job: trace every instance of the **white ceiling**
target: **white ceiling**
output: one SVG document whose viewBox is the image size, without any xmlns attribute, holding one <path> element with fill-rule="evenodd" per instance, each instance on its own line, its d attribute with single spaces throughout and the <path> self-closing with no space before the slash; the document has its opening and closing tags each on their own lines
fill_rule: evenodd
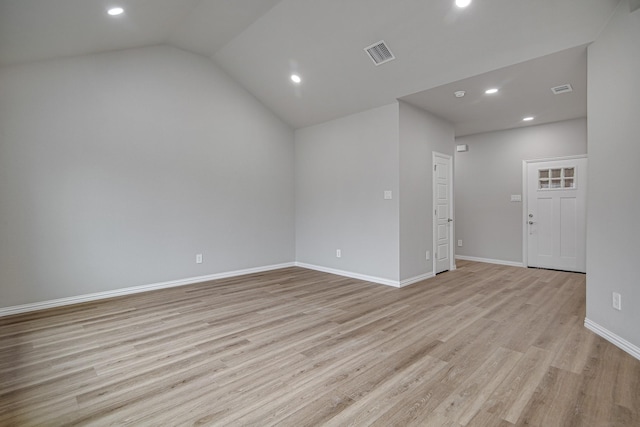
<svg viewBox="0 0 640 427">
<path fill-rule="evenodd" d="M 168 43 L 207 56 L 211 56 L 276 4 L 280 0 L 0 0 L 0 66 L 45 59 Z M 108 17 L 106 11 L 113 6 L 125 7 L 125 14 L 117 17 Z"/>
<path fill-rule="evenodd" d="M 178 47 L 211 57 L 232 39 L 272 8 L 279 0 L 201 0 L 192 10 L 186 19 L 176 28 L 168 40 L 172 44 Z"/>
<path fill-rule="evenodd" d="M 476 0 L 465 10 L 456 9 L 452 0 L 14 0 L 0 0 L 0 66 L 45 59 L 166 43 L 210 57 L 262 102 L 296 129 L 392 102 L 396 99 L 578 46 L 583 46 L 593 41 L 619 0 Z M 376 68 L 362 49 L 382 38 L 398 59 Z M 466 133 L 470 122 L 491 120 L 484 117 L 472 118 L 469 108 L 450 117 L 462 133 Z M 127 10 L 123 16 L 111 18 L 104 13 L 110 5 L 121 5 Z M 288 76 L 295 71 L 301 74 L 303 81 L 298 87 L 292 84 Z M 554 60 L 547 64 L 548 80 L 553 81 Z M 433 102 L 416 100 L 410 101 L 434 110 Z M 527 103 L 523 94 L 509 102 Z M 479 78 L 465 83 L 485 84 Z"/>
<path fill-rule="evenodd" d="M 114 18 L 107 17 L 106 10 L 110 4 L 121 3 L 117 0 L 0 0 L 0 65 L 5 65 L 38 60 L 158 44 L 166 41 L 178 25 L 185 19 L 199 0 L 128 0 L 121 2 L 126 5 L 126 15 Z"/>
<path fill-rule="evenodd" d="M 456 137 L 478 133 L 540 124 L 583 117 L 587 116 L 587 57 L 586 46 L 580 46 L 482 74 L 407 96 L 400 99 L 454 123 Z M 572 92 L 554 95 L 550 88 L 569 83 L 572 87 Z M 484 94 L 485 90 L 496 87 L 500 92 L 490 95 Z M 462 98 L 456 98 L 454 92 L 464 90 L 467 94 Z M 535 121 L 523 122 L 521 118 L 533 116 Z"/>
</svg>

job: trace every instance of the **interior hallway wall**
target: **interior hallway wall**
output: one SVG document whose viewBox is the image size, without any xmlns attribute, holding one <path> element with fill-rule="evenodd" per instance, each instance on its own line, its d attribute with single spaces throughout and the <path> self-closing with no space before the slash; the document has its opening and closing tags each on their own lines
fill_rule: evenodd
<svg viewBox="0 0 640 427">
<path fill-rule="evenodd" d="M 640 9 L 631 13 L 628 0 L 622 0 L 607 26 L 588 50 L 589 177 L 587 221 L 587 319 L 635 347 L 635 356 L 640 357 L 640 282 L 637 265 L 639 252 L 638 245 L 640 238 L 640 168 L 638 164 L 640 157 L 640 78 Z M 612 309 L 612 291 L 622 295 L 622 311 Z"/>
<path fill-rule="evenodd" d="M 405 102 L 400 102 L 400 119 L 399 123 L 400 147 L 400 280 L 410 280 L 433 272 L 433 187 L 432 152 L 437 152 L 453 156 L 454 146 L 454 129 L 452 124 Z M 426 250 L 430 251 L 430 260 L 426 259 Z"/>
<path fill-rule="evenodd" d="M 508 130 L 478 134 L 456 138 L 456 144 L 466 144 L 469 148 L 468 152 L 455 153 L 455 206 L 456 240 L 461 239 L 464 246 L 455 248 L 457 255 L 518 264 L 522 262 L 523 203 L 510 201 L 512 195 L 523 195 L 522 182 L 522 160 L 529 160 L 587 154 L 587 123 L 585 118 Z"/>
<path fill-rule="evenodd" d="M 399 275 L 399 252 L 398 111 L 398 103 L 388 105 L 295 131 L 296 260 L 300 263 L 397 282 Z M 384 191 L 391 191 L 392 199 L 384 199 Z M 336 249 L 341 249 L 341 258 L 336 257 Z"/>
</svg>

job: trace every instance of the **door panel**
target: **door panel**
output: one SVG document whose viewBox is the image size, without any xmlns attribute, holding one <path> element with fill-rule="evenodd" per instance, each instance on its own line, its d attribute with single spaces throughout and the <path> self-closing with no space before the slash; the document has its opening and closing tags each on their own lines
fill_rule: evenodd
<svg viewBox="0 0 640 427">
<path fill-rule="evenodd" d="M 446 221 L 449 217 L 448 212 L 448 206 L 444 205 L 440 205 L 438 206 L 437 207 L 437 219 L 442 221 Z M 447 203 L 447 199 L 439 199 L 439 202 L 443 203 Z"/>
<path fill-rule="evenodd" d="M 537 249 L 539 257 L 552 257 L 553 255 L 553 204 L 553 200 L 549 198 L 538 198 L 537 203 L 537 225 L 532 232 L 537 233 L 538 246 Z"/>
<path fill-rule="evenodd" d="M 575 259 L 577 256 L 577 224 L 578 220 L 577 203 L 575 198 L 560 198 L 560 219 L 561 223 L 560 232 L 560 256 L 564 259 Z"/>
<path fill-rule="evenodd" d="M 438 262 L 448 262 L 449 256 L 449 245 L 447 244 L 440 244 L 437 249 L 437 258 Z M 444 271 L 448 270 L 448 265 L 446 269 L 441 270 Z"/>
<path fill-rule="evenodd" d="M 446 184 L 438 183 L 437 190 L 438 188 L 438 199 L 446 201 L 447 199 L 447 186 Z M 438 177 L 439 180 L 443 180 L 443 178 Z"/>
</svg>

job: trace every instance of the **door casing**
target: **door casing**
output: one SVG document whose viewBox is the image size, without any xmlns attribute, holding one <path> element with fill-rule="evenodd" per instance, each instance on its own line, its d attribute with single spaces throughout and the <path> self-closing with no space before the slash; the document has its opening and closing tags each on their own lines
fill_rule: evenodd
<svg viewBox="0 0 640 427">
<path fill-rule="evenodd" d="M 448 190 L 449 206 L 449 217 L 454 219 L 453 202 L 453 157 L 449 155 L 433 151 L 432 156 L 432 229 L 433 237 L 431 257 L 432 259 L 432 270 L 434 275 L 436 274 L 437 252 L 437 216 L 435 211 L 436 207 L 437 189 L 437 183 L 435 177 L 436 156 L 448 161 L 448 180 L 449 186 Z M 455 220 L 449 223 L 448 227 L 449 241 L 449 271 L 456 270 L 454 250 L 454 234 Z"/>
</svg>

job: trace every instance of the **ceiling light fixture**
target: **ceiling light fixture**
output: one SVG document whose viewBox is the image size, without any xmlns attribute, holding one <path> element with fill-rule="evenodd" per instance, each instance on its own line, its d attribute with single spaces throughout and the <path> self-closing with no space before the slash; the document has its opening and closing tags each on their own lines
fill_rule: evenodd
<svg viewBox="0 0 640 427">
<path fill-rule="evenodd" d="M 292 74 L 291 77 L 290 77 L 293 82 L 298 84 L 299 83 L 301 82 L 301 78 L 300 76 L 296 74 Z"/>
<path fill-rule="evenodd" d="M 462 90 L 454 92 L 454 96 L 457 98 L 461 98 L 465 96 L 466 92 Z"/>
<path fill-rule="evenodd" d="M 456 0 L 455 3 L 457 7 L 462 8 L 469 6 L 472 0 Z"/>
<path fill-rule="evenodd" d="M 123 12 L 124 14 L 124 9 L 121 7 L 116 7 L 108 9 L 107 13 L 111 16 L 117 16 L 122 14 Z"/>
<path fill-rule="evenodd" d="M 521 120 L 525 121 L 530 121 L 534 120 L 534 117 L 528 116 L 530 117 L 526 117 Z"/>
<path fill-rule="evenodd" d="M 486 89 L 485 94 L 494 94 L 498 92 L 500 90 L 496 88 L 492 88 L 487 90 Z"/>
</svg>

